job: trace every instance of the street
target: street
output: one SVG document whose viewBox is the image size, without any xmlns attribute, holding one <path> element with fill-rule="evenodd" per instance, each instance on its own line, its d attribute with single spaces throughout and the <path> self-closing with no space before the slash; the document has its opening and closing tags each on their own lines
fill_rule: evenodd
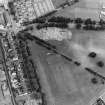
<svg viewBox="0 0 105 105">
<path fill-rule="evenodd" d="M 5 55 L 3 54 L 5 54 L 3 48 L 1 41 L 0 39 L 0 49 L 2 53 L 2 55 L 3 59 L 2 57 L 3 62 L 3 66 L 4 68 L 7 81 L 10 92 L 11 96 L 11 100 L 13 104 L 13 105 L 17 105 L 14 94 L 12 88 L 10 77 L 8 71 L 8 69 L 6 65 Z"/>
</svg>

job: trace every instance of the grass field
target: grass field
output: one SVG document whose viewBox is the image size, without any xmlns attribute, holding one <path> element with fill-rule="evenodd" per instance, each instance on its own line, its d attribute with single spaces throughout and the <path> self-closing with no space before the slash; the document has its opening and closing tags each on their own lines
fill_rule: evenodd
<svg viewBox="0 0 105 105">
<path fill-rule="evenodd" d="M 104 85 L 100 83 L 100 79 L 98 77 L 99 83 L 96 85 L 92 84 L 91 82 L 91 78 L 95 77 L 94 76 L 86 71 L 84 70 L 84 66 L 89 66 L 94 70 L 103 75 L 105 74 L 104 67 L 102 69 L 96 66 L 96 62 L 102 59 L 105 64 L 105 54 L 103 55 L 98 54 L 98 57 L 95 59 L 93 59 L 87 58 L 88 53 L 89 53 L 88 46 L 89 41 L 95 42 L 93 43 L 100 48 L 103 48 L 105 43 L 104 34 L 105 32 L 82 31 L 76 30 L 72 30 L 73 35 L 72 40 L 66 40 L 61 42 L 53 41 L 48 41 L 51 43 L 56 45 L 60 52 L 61 52 L 73 59 L 78 60 L 84 64 L 80 67 L 75 66 L 72 62 L 69 62 L 60 56 L 58 55 L 46 55 L 46 54 L 51 51 L 47 51 L 46 49 L 39 46 L 34 43 L 32 43 L 32 52 L 35 63 L 37 60 L 41 82 L 43 89 L 49 98 L 49 105 L 89 105 L 89 102 L 97 96 L 98 96 L 101 91 L 104 87 L 105 89 L 105 85 Z M 82 49 L 75 49 L 73 43 L 78 43 L 83 49 L 83 51 L 80 50 Z M 80 57 L 85 56 L 87 59 L 81 61 L 82 58 Z M 101 36 L 101 40 L 100 38 Z"/>
<path fill-rule="evenodd" d="M 75 4 L 70 7 L 68 7 L 64 9 L 59 11 L 56 15 L 62 15 L 60 16 L 70 17 L 74 18 L 79 17 L 86 19 L 87 18 L 91 18 L 95 20 L 99 20 L 99 15 L 103 4 L 104 5 L 105 5 L 105 1 L 103 0 L 79 0 L 79 2 Z M 59 2 L 58 4 L 60 4 L 64 1 L 59 0 L 55 0 Z M 54 2 L 55 4 L 57 3 L 55 2 Z"/>
<path fill-rule="evenodd" d="M 105 74 L 105 66 L 102 68 L 97 67 L 96 63 L 100 60 L 102 60 L 105 64 L 105 46 L 104 48 L 105 42 L 105 31 L 101 32 L 102 31 L 96 32 L 98 31 L 87 31 L 75 30 L 71 30 L 73 35 L 72 39 L 70 40 L 65 40 L 61 42 L 53 41 L 49 41 L 49 43 L 51 43 L 57 46 L 58 50 L 69 57 L 82 63 L 82 66 L 78 67 L 71 62 L 69 62 L 60 56 L 55 54 L 49 55 L 47 55 L 48 52 L 52 52 L 47 50 L 46 49 L 39 46 L 34 43 L 31 44 L 32 53 L 34 61 L 37 63 L 40 80 L 41 84 L 42 84 L 43 90 L 47 94 L 48 104 L 49 105 L 90 105 L 91 101 L 100 95 L 100 92 L 105 88 L 105 84 L 101 84 L 100 80 L 102 79 L 98 78 L 99 83 L 95 85 L 91 83 L 91 80 L 94 76 L 86 71 L 85 71 L 84 67 L 89 67 L 104 76 Z M 71 7 L 68 7 L 60 11 L 55 15 L 75 18 L 76 17 L 87 18 L 91 18 L 95 20 L 99 20 L 99 14 L 102 0 L 80 0 L 80 2 Z M 90 59 L 88 56 L 89 52 L 94 50 L 96 51 L 98 56 L 94 59 Z M 52 0 L 55 6 L 57 7 L 65 1 L 63 0 Z"/>
</svg>

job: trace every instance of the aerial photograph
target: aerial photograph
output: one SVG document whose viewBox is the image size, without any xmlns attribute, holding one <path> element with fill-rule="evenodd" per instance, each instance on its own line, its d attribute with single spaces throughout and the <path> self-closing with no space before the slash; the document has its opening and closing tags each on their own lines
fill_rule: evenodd
<svg viewBox="0 0 105 105">
<path fill-rule="evenodd" d="M 0 0 L 0 105 L 105 105 L 105 0 Z"/>
</svg>

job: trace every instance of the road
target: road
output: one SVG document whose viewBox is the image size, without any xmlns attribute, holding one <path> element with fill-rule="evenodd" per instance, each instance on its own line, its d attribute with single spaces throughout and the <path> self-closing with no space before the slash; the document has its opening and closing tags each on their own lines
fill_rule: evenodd
<svg viewBox="0 0 105 105">
<path fill-rule="evenodd" d="M 11 96 L 11 100 L 13 105 L 17 105 L 15 98 L 15 96 L 12 90 L 12 86 L 10 78 L 8 71 L 8 69 L 6 65 L 5 55 L 3 54 L 5 54 L 4 51 L 1 40 L 0 41 L 0 47 L 2 54 L 3 59 L 2 57 L 3 63 L 3 65 L 6 77 L 6 78 L 8 85 Z"/>
</svg>

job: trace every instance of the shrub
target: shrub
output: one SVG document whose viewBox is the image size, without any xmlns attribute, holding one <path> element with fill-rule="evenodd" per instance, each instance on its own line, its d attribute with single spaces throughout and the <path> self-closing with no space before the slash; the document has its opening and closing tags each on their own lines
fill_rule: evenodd
<svg viewBox="0 0 105 105">
<path fill-rule="evenodd" d="M 77 29 L 81 29 L 81 24 L 79 23 L 75 25 L 77 26 L 76 27 Z"/>
<path fill-rule="evenodd" d="M 75 21 L 75 23 L 83 23 L 83 20 L 80 18 L 76 18 Z"/>
<path fill-rule="evenodd" d="M 84 24 L 87 25 L 91 25 L 92 24 L 92 20 L 89 18 L 85 20 Z"/>
</svg>

